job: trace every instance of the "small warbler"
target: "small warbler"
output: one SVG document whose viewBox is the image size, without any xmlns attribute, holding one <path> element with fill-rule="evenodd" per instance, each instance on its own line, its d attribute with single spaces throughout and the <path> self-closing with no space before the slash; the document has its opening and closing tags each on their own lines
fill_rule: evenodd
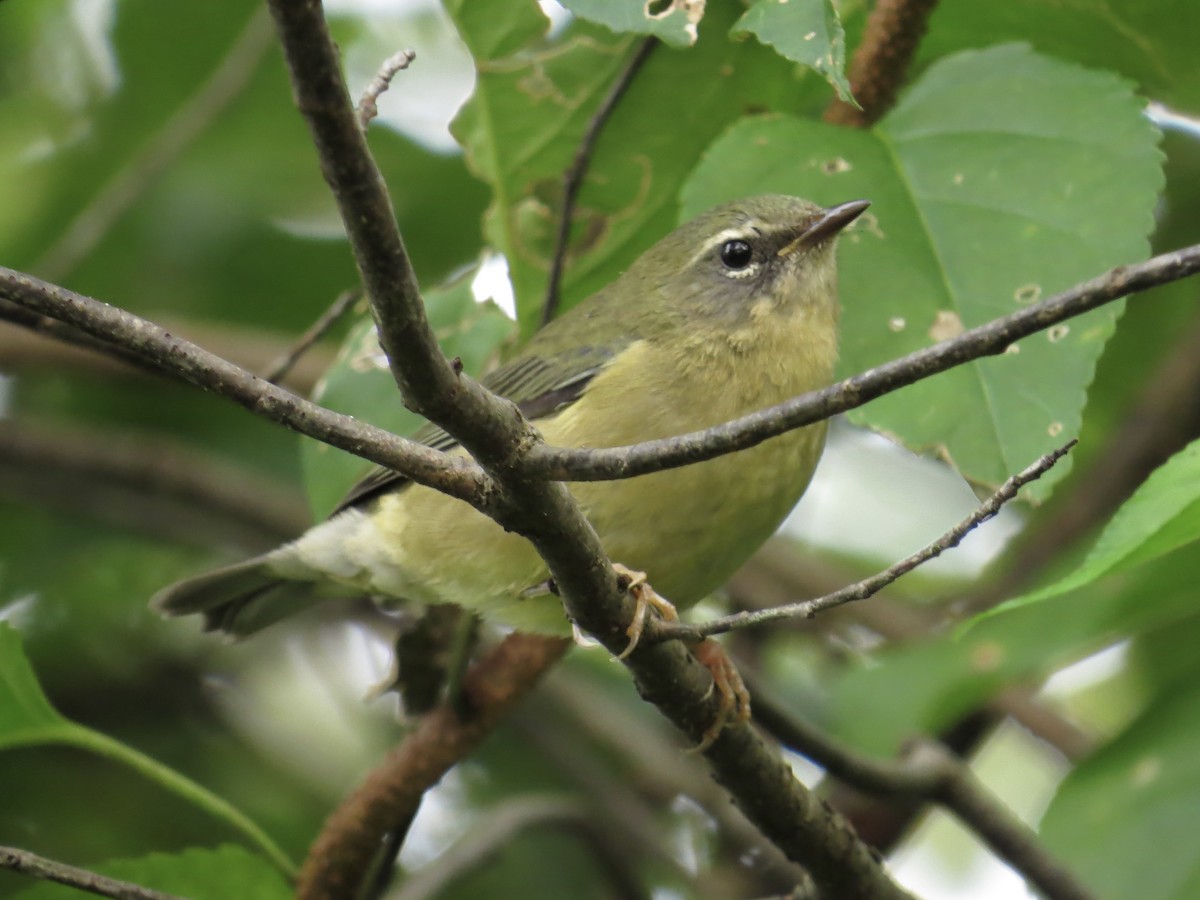
<svg viewBox="0 0 1200 900">
<path fill-rule="evenodd" d="M 680 226 L 642 254 L 617 280 L 537 332 L 518 356 L 482 380 L 489 389 L 516 402 L 551 446 L 612 447 L 704 429 L 831 383 L 836 354 L 838 312 L 834 238 L 869 206 L 861 199 L 826 209 L 794 196 L 766 195 L 721 205 Z M 203 613 L 207 628 L 245 636 L 331 594 L 351 592 L 429 603 L 456 603 L 506 627 L 547 634 L 570 633 L 561 602 L 545 589 L 550 573 L 530 544 L 467 505 L 380 468 L 355 487 L 329 519 L 273 552 L 168 586 L 151 601 L 165 615 Z M 619 481 L 578 483 L 569 486 L 613 561 L 643 572 L 658 593 L 683 608 L 716 589 L 773 533 L 807 488 L 825 441 L 823 421 L 710 461 Z M 416 438 L 438 449 L 462 452 L 444 431 L 429 425 Z"/>
</svg>

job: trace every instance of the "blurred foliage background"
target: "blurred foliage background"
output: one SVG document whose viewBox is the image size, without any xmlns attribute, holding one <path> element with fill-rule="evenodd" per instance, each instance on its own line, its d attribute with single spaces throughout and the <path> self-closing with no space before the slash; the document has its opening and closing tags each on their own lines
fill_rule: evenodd
<svg viewBox="0 0 1200 900">
<path fill-rule="evenodd" d="M 729 197 L 779 190 L 830 203 L 868 196 L 872 216 L 842 241 L 845 375 L 862 370 L 1149 253 L 1200 241 L 1200 70 L 1193 61 L 1200 11 L 1190 0 L 940 3 L 898 104 L 870 130 L 821 122 L 871 7 L 862 1 L 710 2 L 696 33 L 682 10 L 649 22 L 638 2 L 391 2 L 327 3 L 355 93 L 385 58 L 406 45 L 419 55 L 385 96 L 370 134 L 440 339 L 477 374 L 500 359 L 539 323 L 566 169 L 597 106 L 647 33 L 661 39 L 600 135 L 573 221 L 563 303 L 587 297 L 680 220 Z M 1200 891 L 1194 810 L 1200 802 L 1200 704 L 1195 702 L 1200 478 L 1193 441 L 1200 432 L 1198 287 L 1185 280 L 867 406 L 837 425 L 818 479 L 785 532 L 697 616 L 816 595 L 874 571 L 937 536 L 973 507 L 977 495 L 1075 435 L 1074 457 L 1029 492 L 1031 503 L 980 529 L 960 551 L 869 601 L 807 622 L 735 635 L 732 649 L 787 707 L 863 750 L 891 756 L 911 734 L 938 734 L 959 750 L 1064 860 L 1107 897 L 1188 898 Z M 362 700 L 387 672 L 395 623 L 364 604 L 329 605 L 234 647 L 148 613 L 146 598 L 169 581 L 284 541 L 327 510 L 366 466 L 199 392 L 19 326 L 6 305 L 0 318 L 0 842 L 194 897 L 287 895 L 265 844 L 299 861 L 332 806 L 406 730 L 393 699 Z M 166 5 L 145 0 L 6 0 L 0 21 L 0 262 L 133 311 L 255 371 L 264 371 L 357 277 L 263 9 L 248 0 Z M 660 897 L 750 897 L 790 889 L 794 880 L 602 651 L 576 651 L 502 729 L 428 797 L 403 853 L 395 896 L 613 897 L 599 853 L 572 828 L 516 828 L 551 798 L 590 820 Z M 924 897 L 1019 896 L 1023 884 L 941 814 L 915 816 L 821 784 L 883 850 L 902 881 Z M 309 352 L 285 384 L 400 433 L 413 430 L 361 315 Z M 482 868 L 437 881 L 446 848 L 506 826 L 513 833 Z M 66 896 L 69 892 L 0 872 L 0 896 Z M 224 798 L 271 836 L 261 841 L 215 798 Z M 821 771 L 796 756 L 797 771 L 815 784 Z"/>
</svg>

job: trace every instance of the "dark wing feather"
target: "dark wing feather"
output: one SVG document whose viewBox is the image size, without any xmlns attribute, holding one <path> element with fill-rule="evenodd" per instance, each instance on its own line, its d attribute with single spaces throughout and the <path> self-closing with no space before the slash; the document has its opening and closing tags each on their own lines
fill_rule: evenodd
<svg viewBox="0 0 1200 900">
<path fill-rule="evenodd" d="M 492 372 L 482 380 L 483 385 L 493 392 L 516 403 L 527 419 L 534 420 L 547 417 L 570 405 L 581 396 L 592 379 L 626 343 L 620 341 L 603 346 L 576 348 L 568 352 L 542 356 L 536 353 L 536 339 L 527 352 Z M 360 505 L 405 484 L 407 480 L 404 476 L 384 467 L 376 467 L 351 489 L 330 515 L 335 515 L 351 507 Z M 430 423 L 424 426 L 413 435 L 413 439 L 432 448 L 447 451 L 457 446 L 457 441 L 442 429 Z"/>
</svg>

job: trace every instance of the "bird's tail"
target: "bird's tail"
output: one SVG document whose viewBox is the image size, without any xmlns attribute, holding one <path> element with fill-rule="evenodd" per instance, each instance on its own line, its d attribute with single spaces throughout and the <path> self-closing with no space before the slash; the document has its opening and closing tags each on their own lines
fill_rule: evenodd
<svg viewBox="0 0 1200 900">
<path fill-rule="evenodd" d="M 203 615 L 206 631 L 221 631 L 233 637 L 245 637 L 297 612 L 320 599 L 313 584 L 283 579 L 273 572 L 268 556 L 262 556 L 177 582 L 159 591 L 151 600 L 151 607 L 166 616 L 179 616 L 199 613 Z"/>
</svg>

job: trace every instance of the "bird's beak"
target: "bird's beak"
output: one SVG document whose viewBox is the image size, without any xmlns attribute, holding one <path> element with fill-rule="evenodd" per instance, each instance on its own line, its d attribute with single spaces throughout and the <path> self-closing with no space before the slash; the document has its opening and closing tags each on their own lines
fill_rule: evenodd
<svg viewBox="0 0 1200 900">
<path fill-rule="evenodd" d="M 821 211 L 803 227 L 797 236 L 778 251 L 778 257 L 786 257 L 800 249 L 815 246 L 834 237 L 852 222 L 870 206 L 870 200 L 853 200 Z"/>
</svg>

